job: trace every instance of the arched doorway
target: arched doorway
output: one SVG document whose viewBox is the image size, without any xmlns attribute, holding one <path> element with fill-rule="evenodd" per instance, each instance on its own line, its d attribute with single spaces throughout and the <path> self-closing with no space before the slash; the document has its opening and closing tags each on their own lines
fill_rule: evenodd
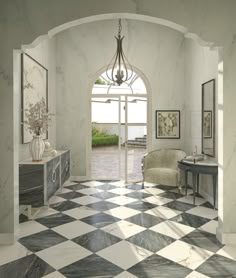
<svg viewBox="0 0 236 278">
<path fill-rule="evenodd" d="M 104 71 L 96 80 L 93 86 L 91 97 L 91 124 L 92 134 L 90 162 L 90 178 L 95 179 L 115 180 L 113 179 L 123 180 L 127 183 L 133 181 L 142 181 L 142 172 L 141 165 L 142 159 L 148 148 L 148 119 L 147 108 L 149 101 L 146 86 L 139 74 L 135 72 L 132 79 L 120 86 L 116 86 L 108 81 Z"/>
</svg>

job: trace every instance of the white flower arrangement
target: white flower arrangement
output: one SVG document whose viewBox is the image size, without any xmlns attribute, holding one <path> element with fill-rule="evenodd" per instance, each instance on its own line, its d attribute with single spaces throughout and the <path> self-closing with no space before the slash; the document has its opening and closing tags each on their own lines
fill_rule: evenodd
<svg viewBox="0 0 236 278">
<path fill-rule="evenodd" d="M 46 133 L 48 129 L 48 124 L 51 119 L 51 116 L 54 114 L 48 113 L 44 97 L 40 101 L 34 104 L 29 104 L 29 108 L 25 110 L 25 117 L 28 119 L 22 122 L 26 124 L 28 129 L 30 133 L 38 136 L 42 134 L 42 133 Z"/>
</svg>

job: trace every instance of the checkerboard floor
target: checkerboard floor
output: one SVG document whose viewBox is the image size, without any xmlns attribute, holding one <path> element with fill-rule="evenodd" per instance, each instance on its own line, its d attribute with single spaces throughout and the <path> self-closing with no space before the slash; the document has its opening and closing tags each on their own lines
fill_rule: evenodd
<svg viewBox="0 0 236 278">
<path fill-rule="evenodd" d="M 35 216 L 33 220 L 28 221 L 22 214 L 19 232 L 19 239 L 13 246 L 0 246 L 0 278 L 29 278 L 46 277 L 50 278 L 71 277 L 114 277 L 121 278 L 142 277 L 188 278 L 219 277 L 236 277 L 236 247 L 230 246 L 224 246 L 216 240 L 217 211 L 199 195 L 196 200 L 196 205 L 193 205 L 193 198 L 189 189 L 187 197 L 178 193 L 177 189 L 169 186 L 146 184 L 143 190 L 141 184 L 130 184 L 126 185 L 122 182 L 87 181 L 87 182 L 72 182 L 50 200 L 50 208 L 42 207 Z"/>
</svg>

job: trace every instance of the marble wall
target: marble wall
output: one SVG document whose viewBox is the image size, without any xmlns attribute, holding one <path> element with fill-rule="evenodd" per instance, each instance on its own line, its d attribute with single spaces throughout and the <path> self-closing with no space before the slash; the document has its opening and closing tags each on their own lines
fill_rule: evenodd
<svg viewBox="0 0 236 278">
<path fill-rule="evenodd" d="M 218 150 L 217 146 L 218 130 L 217 96 L 218 58 L 218 49 L 211 50 L 209 47 L 200 46 L 200 44 L 191 39 L 186 39 L 185 42 L 185 108 L 186 112 L 185 125 L 185 149 L 188 154 L 192 154 L 196 145 L 199 154 L 202 150 L 201 139 L 201 116 L 202 94 L 201 84 L 211 79 L 216 78 L 215 106 L 216 108 L 215 121 L 215 158 L 208 157 L 208 159 L 218 162 Z M 213 202 L 212 184 L 212 180 L 211 176 L 207 176 L 201 175 L 201 183 L 200 192 L 205 198 L 211 202 Z M 191 180 L 189 182 L 191 185 Z"/>
<path fill-rule="evenodd" d="M 48 70 L 48 104 L 49 112 L 53 114 L 52 119 L 49 124 L 48 136 L 48 140 L 53 148 L 57 147 L 56 146 L 56 76 L 55 43 L 55 38 L 46 39 L 41 42 L 36 46 L 32 48 L 23 47 L 23 51 L 28 54 L 42 65 Z M 19 122 L 19 160 L 24 160 L 30 156 L 29 151 L 29 144 L 22 144 L 21 126 Z M 21 99 L 20 97 L 19 106 L 19 121 L 21 120 Z M 20 75 L 19 77 L 19 82 L 16 86 L 18 85 L 19 95 L 21 94 L 21 88 Z M 17 61 L 16 66 L 20 67 L 20 57 L 17 57 Z M 19 70 L 18 74 L 21 75 L 21 70 Z"/>
<path fill-rule="evenodd" d="M 106 20 L 82 25 L 60 33 L 56 36 L 57 54 L 57 122 L 61 124 L 57 128 L 57 144 L 58 148 L 65 147 L 71 149 L 72 157 L 72 176 L 88 176 L 88 172 L 86 168 L 87 161 L 89 157 L 88 149 L 91 143 L 87 139 L 87 135 L 90 129 L 90 100 L 92 85 L 101 72 L 101 69 L 108 64 L 114 54 L 116 47 L 115 37 L 113 36 L 117 34 L 118 24 L 117 20 Z M 125 37 L 124 42 L 124 51 L 129 60 L 132 65 L 144 74 L 149 84 L 147 90 L 150 97 L 151 105 L 151 111 L 148 112 L 152 121 L 150 127 L 151 140 L 150 149 L 155 149 L 163 147 L 184 148 L 184 39 L 183 34 L 167 27 L 155 24 L 133 20 L 122 20 L 122 33 Z M 155 137 L 155 110 L 181 110 L 181 138 L 168 140 L 164 139 L 158 141 Z"/>
<path fill-rule="evenodd" d="M 221 146 L 222 160 L 220 165 L 221 177 L 219 181 L 220 199 L 219 213 L 221 222 L 219 232 L 224 241 L 229 235 L 231 242 L 236 242 L 236 219 L 233 214 L 236 203 L 235 193 L 236 163 L 235 149 L 236 141 L 236 126 L 234 122 L 236 115 L 235 103 L 236 99 L 235 89 L 236 81 L 235 77 L 236 73 L 235 17 L 236 1 L 232 0 L 223 1 L 219 0 L 185 0 L 168 1 L 164 0 L 147 1 L 143 0 L 136 1 L 130 0 L 100 0 L 98 5 L 92 0 L 70 0 L 72 1 L 62 0 L 35 1 L 27 0 L 19 2 L 14 0 L 1 1 L 0 18 L 0 36 L 2 40 L 0 46 L 0 132 L 0 150 L 1 154 L 0 173 L 0 242 L 11 242 L 14 237 L 16 215 L 17 217 L 18 175 L 19 121 L 18 117 L 19 97 L 16 92 L 13 80 L 13 49 L 20 49 L 22 44 L 30 43 L 40 36 L 59 26 L 59 28 L 53 30 L 50 34 L 64 28 L 84 22 L 107 18 L 130 18 L 153 22 L 158 22 L 176 28 L 179 23 L 187 33 L 195 33 L 205 40 L 223 48 L 222 54 L 224 65 L 224 75 L 223 86 L 224 90 L 223 101 L 221 105 L 221 114 L 225 114 L 221 118 L 222 135 Z"/>
</svg>

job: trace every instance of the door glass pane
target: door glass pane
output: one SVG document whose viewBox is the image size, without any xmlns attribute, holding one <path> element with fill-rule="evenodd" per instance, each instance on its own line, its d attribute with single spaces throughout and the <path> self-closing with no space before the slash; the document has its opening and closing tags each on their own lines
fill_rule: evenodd
<svg viewBox="0 0 236 278">
<path fill-rule="evenodd" d="M 92 132 L 92 148 L 91 171 L 91 178 L 96 179 L 120 179 L 120 166 L 119 143 L 119 137 L 120 133 L 119 122 L 119 98 L 102 98 L 98 97 L 96 98 L 92 98 L 91 102 L 91 106 Z"/>
</svg>

